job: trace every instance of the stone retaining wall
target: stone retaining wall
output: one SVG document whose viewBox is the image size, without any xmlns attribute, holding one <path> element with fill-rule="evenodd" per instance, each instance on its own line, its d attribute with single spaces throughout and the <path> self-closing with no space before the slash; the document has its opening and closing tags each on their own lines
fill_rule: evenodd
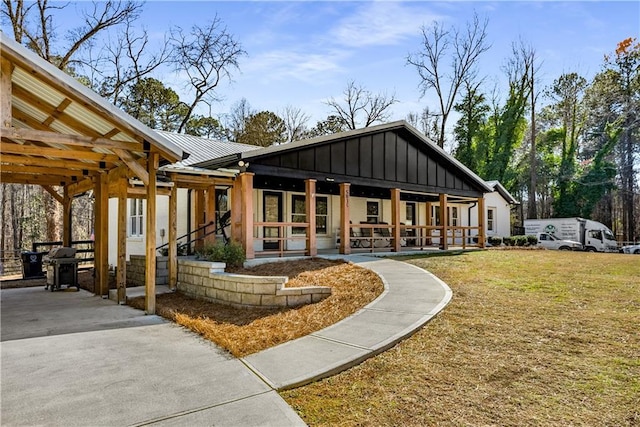
<svg viewBox="0 0 640 427">
<path fill-rule="evenodd" d="M 288 277 L 274 277 L 239 275 L 224 272 L 225 264 L 212 262 L 187 260 L 178 260 L 178 290 L 191 297 L 228 305 L 243 307 L 293 307 L 320 301 L 328 297 L 331 293 L 331 288 L 320 286 L 309 287 L 285 288 Z"/>
<path fill-rule="evenodd" d="M 145 270 L 146 256 L 142 255 L 130 255 L 130 261 L 127 263 L 126 278 L 128 286 L 145 286 Z M 156 285 L 168 285 L 168 256 L 158 256 L 156 259 Z"/>
</svg>

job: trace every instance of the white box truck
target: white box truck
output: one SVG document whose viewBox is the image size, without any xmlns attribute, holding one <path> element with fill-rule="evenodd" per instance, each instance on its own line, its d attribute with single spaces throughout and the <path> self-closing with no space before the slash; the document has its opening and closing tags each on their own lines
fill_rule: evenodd
<svg viewBox="0 0 640 427">
<path fill-rule="evenodd" d="M 599 222 L 581 218 L 552 218 L 548 219 L 524 219 L 525 234 L 530 235 L 537 235 L 540 233 L 547 233 L 554 236 L 559 239 L 575 241 L 580 242 L 583 246 L 585 251 L 596 252 L 618 252 L 618 246 L 614 236 L 610 229 L 603 224 Z"/>
</svg>

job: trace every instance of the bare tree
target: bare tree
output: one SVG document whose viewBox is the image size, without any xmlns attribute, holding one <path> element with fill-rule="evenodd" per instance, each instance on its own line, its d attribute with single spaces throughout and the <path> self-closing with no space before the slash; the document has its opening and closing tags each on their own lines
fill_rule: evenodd
<svg viewBox="0 0 640 427">
<path fill-rule="evenodd" d="M 173 28 L 171 38 L 173 45 L 172 59 L 178 72 L 184 72 L 188 79 L 188 85 L 193 92 L 193 100 L 187 104 L 187 113 L 179 127 L 178 132 L 183 130 L 197 105 L 201 102 L 217 100 L 214 93 L 215 89 L 223 78 L 231 79 L 231 71 L 239 69 L 238 61 L 240 57 L 246 54 L 241 45 L 227 30 L 220 19 L 216 16 L 205 28 L 195 24 L 187 35 L 180 27 Z"/>
<path fill-rule="evenodd" d="M 325 102 L 348 129 L 356 129 L 362 123 L 364 123 L 363 127 L 367 127 L 376 122 L 383 122 L 389 118 L 389 109 L 393 104 L 398 102 L 394 93 L 390 96 L 385 93 L 373 94 L 362 86 L 358 85 L 353 81 L 349 81 L 343 93 L 344 97 L 341 101 L 332 98 Z"/>
<path fill-rule="evenodd" d="M 475 66 L 480 55 L 491 47 L 486 42 L 488 19 L 481 22 L 475 13 L 473 21 L 467 24 L 463 31 L 456 28 L 446 29 L 440 23 L 435 22 L 429 27 L 422 26 L 422 50 L 407 56 L 407 63 L 416 67 L 421 79 L 420 85 L 422 97 L 431 89 L 435 90 L 438 98 L 440 110 L 440 128 L 437 141 L 440 147 L 444 146 L 446 124 L 450 113 L 455 104 L 459 88 L 465 79 L 472 80 L 476 77 L 477 72 Z M 443 64 L 450 61 L 449 69 Z M 451 50 L 451 58 L 447 57 Z"/>
<path fill-rule="evenodd" d="M 249 117 L 257 113 L 257 111 L 252 108 L 246 98 L 243 98 L 233 106 L 230 113 L 226 118 L 226 127 L 229 133 L 229 140 L 236 142 L 238 141 L 238 137 L 245 132 L 246 123 Z"/>
<path fill-rule="evenodd" d="M 440 121 L 439 123 L 440 114 L 431 112 L 431 111 L 427 105 L 421 112 L 410 112 L 406 117 L 407 122 L 422 132 L 426 136 L 433 141 L 437 141 L 440 127 Z"/>
<path fill-rule="evenodd" d="M 307 129 L 307 123 L 311 117 L 306 114 L 299 108 L 289 105 L 285 107 L 282 115 L 286 129 L 287 142 L 290 142 L 302 139 Z"/>
<path fill-rule="evenodd" d="M 113 1 L 93 2 L 92 7 L 81 12 L 82 24 L 66 33 L 63 38 L 68 41 L 68 45 L 57 50 L 53 43 L 59 38 L 53 20 L 52 10 L 64 9 L 69 3 L 61 4 L 55 1 L 53 6 L 48 0 L 38 0 L 34 3 L 21 0 L 3 0 L 2 14 L 10 20 L 14 35 L 14 39 L 18 42 L 27 46 L 41 57 L 54 64 L 60 69 L 66 70 L 76 61 L 74 57 L 80 51 L 88 46 L 96 35 L 102 31 L 129 21 L 138 17 L 142 4 L 131 1 Z M 36 23 L 31 26 L 32 20 Z"/>
<path fill-rule="evenodd" d="M 158 46 L 149 47 L 149 40 L 146 28 L 137 33 L 133 20 L 129 19 L 126 23 L 125 31 L 119 33 L 115 40 L 104 47 L 105 56 L 93 59 L 89 58 L 83 64 L 99 78 L 94 79 L 93 86 L 98 88 L 99 93 L 117 106 L 121 105 L 121 98 L 127 87 L 132 84 L 149 75 L 161 65 L 167 62 L 170 54 L 169 46 L 166 41 Z"/>
</svg>

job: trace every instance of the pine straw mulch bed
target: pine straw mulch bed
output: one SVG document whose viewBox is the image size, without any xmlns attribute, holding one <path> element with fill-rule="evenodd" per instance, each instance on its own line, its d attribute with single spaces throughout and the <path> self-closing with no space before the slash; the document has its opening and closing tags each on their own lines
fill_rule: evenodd
<svg viewBox="0 0 640 427">
<path fill-rule="evenodd" d="M 325 328 L 354 313 L 380 295 L 384 288 L 381 280 L 375 273 L 352 264 L 316 258 L 308 260 L 275 262 L 244 269 L 236 269 L 230 272 L 244 274 L 266 276 L 289 276 L 287 287 L 318 286 L 328 286 L 332 288 L 332 295 L 320 302 L 291 309 L 243 309 L 197 300 L 178 293 L 158 295 L 156 301 L 156 313 L 188 328 L 229 351 L 236 357 L 242 357 Z M 131 298 L 127 304 L 140 309 L 144 309 L 144 297 Z"/>
</svg>

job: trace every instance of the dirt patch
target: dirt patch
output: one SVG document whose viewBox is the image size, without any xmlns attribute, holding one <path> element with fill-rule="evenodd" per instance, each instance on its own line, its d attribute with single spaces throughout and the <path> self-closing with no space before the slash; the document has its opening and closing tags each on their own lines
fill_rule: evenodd
<svg viewBox="0 0 640 427">
<path fill-rule="evenodd" d="M 237 308 L 201 301 L 187 297 L 179 293 L 158 295 L 156 302 L 156 312 L 160 315 L 179 323 L 230 351 L 235 357 L 242 357 L 325 328 L 352 314 L 375 299 L 384 289 L 382 282 L 375 273 L 352 264 L 321 259 L 281 262 L 266 264 L 250 268 L 232 270 L 241 274 L 286 276 L 290 278 L 287 286 L 328 286 L 332 288 L 331 296 L 320 302 L 295 308 L 271 309 L 257 309 Z M 144 297 L 130 299 L 129 304 L 141 310 L 144 306 Z"/>
</svg>

